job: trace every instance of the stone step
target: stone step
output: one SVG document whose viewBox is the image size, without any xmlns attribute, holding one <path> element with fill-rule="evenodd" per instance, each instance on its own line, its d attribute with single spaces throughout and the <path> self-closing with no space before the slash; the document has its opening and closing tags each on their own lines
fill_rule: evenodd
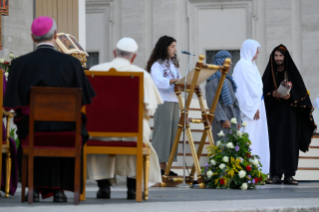
<svg viewBox="0 0 319 212">
<path fill-rule="evenodd" d="M 313 181 L 318 181 L 319 179 L 319 168 L 314 168 L 308 167 L 310 168 L 298 168 L 298 169 L 294 178 L 298 180 Z"/>
<path fill-rule="evenodd" d="M 300 150 L 299 156 L 308 157 L 319 157 L 319 146 L 314 146 L 310 145 L 309 151 L 305 153 L 301 151 Z"/>
<path fill-rule="evenodd" d="M 172 167 L 183 166 L 183 153 L 178 153 L 177 157 L 177 161 L 175 162 L 173 162 Z M 187 153 L 185 157 L 185 161 L 187 166 L 192 166 L 193 164 L 193 159 L 190 153 Z M 202 154 L 202 155 L 199 162 L 200 162 L 200 166 L 204 166 L 208 161 L 207 154 Z"/>
<path fill-rule="evenodd" d="M 299 158 L 298 168 L 318 168 L 318 172 L 319 170 L 319 157 L 311 157 L 307 158 L 303 157 L 301 158 Z M 318 173 L 319 175 L 319 172 Z"/>
</svg>

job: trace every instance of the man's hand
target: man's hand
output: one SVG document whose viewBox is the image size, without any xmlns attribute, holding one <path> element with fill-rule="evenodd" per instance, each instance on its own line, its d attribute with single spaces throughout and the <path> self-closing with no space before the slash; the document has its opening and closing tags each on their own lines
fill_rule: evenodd
<svg viewBox="0 0 319 212">
<path fill-rule="evenodd" d="M 238 130 L 240 130 L 241 126 L 239 123 L 237 126 Z"/>
<path fill-rule="evenodd" d="M 288 100 L 290 98 L 290 94 L 289 94 L 282 96 L 283 99 Z"/>
<path fill-rule="evenodd" d="M 254 120 L 259 120 L 260 116 L 259 118 L 259 111 L 258 109 L 254 117 Z"/>
<path fill-rule="evenodd" d="M 169 85 L 174 84 L 180 79 L 172 79 L 168 82 L 171 84 Z"/>
<path fill-rule="evenodd" d="M 278 99 L 279 97 L 280 99 L 281 95 L 277 90 L 274 90 L 272 94 L 274 98 Z"/>
<path fill-rule="evenodd" d="M 231 126 L 230 122 L 227 120 L 226 120 L 222 123 L 222 127 L 225 128 L 230 128 Z"/>
</svg>

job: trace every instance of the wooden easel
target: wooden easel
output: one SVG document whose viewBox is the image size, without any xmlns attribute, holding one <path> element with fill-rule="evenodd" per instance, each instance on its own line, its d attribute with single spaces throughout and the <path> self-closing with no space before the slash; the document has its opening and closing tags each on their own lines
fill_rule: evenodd
<svg viewBox="0 0 319 212">
<path fill-rule="evenodd" d="M 190 175 L 186 181 L 190 184 L 192 184 L 194 178 L 195 170 L 197 174 L 197 178 L 200 188 L 204 188 L 205 186 L 204 182 L 201 175 L 201 171 L 199 161 L 206 138 L 208 136 L 210 145 L 214 147 L 214 142 L 211 129 L 211 124 L 214 118 L 214 114 L 224 81 L 227 73 L 230 67 L 230 58 L 226 58 L 224 66 L 210 65 L 203 65 L 204 55 L 199 55 L 199 60 L 196 64 L 195 70 L 190 73 L 187 77 L 178 82 L 175 86 L 175 92 L 177 96 L 178 101 L 181 113 L 178 128 L 165 172 L 162 178 L 163 182 L 161 184 L 162 187 L 166 187 L 168 182 L 173 182 L 180 181 L 180 178 L 170 178 L 168 177 L 175 154 L 184 125 L 184 115 L 186 112 L 186 133 L 192 156 L 194 163 Z M 222 75 L 219 82 L 214 100 L 209 112 L 209 113 L 206 112 L 206 108 L 202 97 L 202 93 L 199 85 L 218 70 L 221 69 Z M 202 135 L 201 140 L 196 154 L 196 151 L 192 135 L 190 128 L 190 123 L 204 123 L 204 131 Z M 188 113 L 190 105 L 194 91 L 198 98 L 199 103 L 202 115 L 201 119 L 188 118 Z M 187 89 L 188 95 L 185 107 L 182 99 L 181 92 L 184 91 L 184 80 L 187 80 Z M 200 74 L 202 68 L 206 69 L 206 73 Z M 207 73 L 207 69 L 210 69 L 208 76 Z"/>
</svg>

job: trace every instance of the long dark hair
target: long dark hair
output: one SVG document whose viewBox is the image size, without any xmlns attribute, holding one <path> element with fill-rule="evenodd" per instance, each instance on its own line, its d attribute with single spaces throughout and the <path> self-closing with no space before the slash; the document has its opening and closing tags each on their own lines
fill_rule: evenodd
<svg viewBox="0 0 319 212">
<path fill-rule="evenodd" d="M 174 42 L 176 42 L 177 41 L 173 38 L 165 35 L 160 38 L 159 39 L 157 42 L 147 63 L 146 69 L 150 74 L 152 65 L 158 60 L 164 61 L 167 60 L 168 56 L 167 48 Z M 175 56 L 171 58 L 172 61 L 177 68 L 179 67 L 179 64 L 176 53 Z"/>
</svg>

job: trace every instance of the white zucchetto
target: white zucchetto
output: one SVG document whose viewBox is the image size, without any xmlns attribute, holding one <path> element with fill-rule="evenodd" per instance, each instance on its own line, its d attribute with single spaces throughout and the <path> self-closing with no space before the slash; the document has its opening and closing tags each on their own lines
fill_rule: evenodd
<svg viewBox="0 0 319 212">
<path fill-rule="evenodd" d="M 131 38 L 127 37 L 120 39 L 117 43 L 116 45 L 117 49 L 127 52 L 136 52 L 138 50 L 138 46 L 135 40 Z"/>
</svg>

